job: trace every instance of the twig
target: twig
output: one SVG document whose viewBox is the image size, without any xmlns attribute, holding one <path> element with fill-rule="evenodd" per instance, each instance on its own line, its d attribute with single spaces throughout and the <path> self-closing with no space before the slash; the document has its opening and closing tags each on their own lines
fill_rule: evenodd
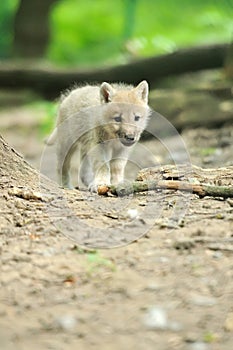
<svg viewBox="0 0 233 350">
<path fill-rule="evenodd" d="M 201 197 L 209 196 L 214 197 L 222 197 L 224 198 L 233 197 L 233 186 L 217 186 L 201 184 L 194 184 L 187 182 L 182 181 L 166 180 L 162 181 L 135 181 L 129 184 L 124 184 L 116 186 L 118 187 L 113 186 L 107 187 L 109 186 L 98 186 L 98 194 L 103 195 L 110 193 L 117 196 L 125 196 L 134 193 L 160 189 L 178 190 L 188 192 L 199 195 Z"/>
<path fill-rule="evenodd" d="M 40 192 L 22 188 L 12 187 L 14 188 L 9 189 L 8 194 L 14 196 L 28 200 L 43 200 L 42 195 Z"/>
</svg>

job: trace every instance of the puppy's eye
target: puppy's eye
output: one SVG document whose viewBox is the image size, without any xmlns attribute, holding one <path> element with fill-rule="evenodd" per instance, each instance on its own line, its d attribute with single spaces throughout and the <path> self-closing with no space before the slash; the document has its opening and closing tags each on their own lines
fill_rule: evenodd
<svg viewBox="0 0 233 350">
<path fill-rule="evenodd" d="M 122 121 L 122 117 L 120 116 L 116 116 L 115 118 L 114 116 L 114 121 L 118 122 L 118 123 Z"/>
<path fill-rule="evenodd" d="M 140 116 L 138 116 L 136 115 L 134 119 L 136 120 L 134 121 L 139 121 L 140 120 Z"/>
</svg>

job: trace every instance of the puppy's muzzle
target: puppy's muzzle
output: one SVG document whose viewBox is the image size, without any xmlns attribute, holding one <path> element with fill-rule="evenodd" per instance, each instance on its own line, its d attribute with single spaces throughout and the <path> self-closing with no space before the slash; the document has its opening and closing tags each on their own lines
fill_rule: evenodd
<svg viewBox="0 0 233 350">
<path fill-rule="evenodd" d="M 133 134 L 122 134 L 124 135 L 120 135 L 120 140 L 122 144 L 126 146 L 130 146 L 134 144 L 137 141 L 135 135 Z"/>
</svg>

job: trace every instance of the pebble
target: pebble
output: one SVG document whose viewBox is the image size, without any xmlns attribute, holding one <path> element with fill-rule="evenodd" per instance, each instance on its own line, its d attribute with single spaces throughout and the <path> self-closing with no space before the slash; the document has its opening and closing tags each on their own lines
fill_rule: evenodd
<svg viewBox="0 0 233 350">
<path fill-rule="evenodd" d="M 164 256 L 160 256 L 159 258 L 158 256 L 158 261 L 163 264 L 169 263 L 170 259 L 169 258 Z"/>
<path fill-rule="evenodd" d="M 155 307 L 151 307 L 147 312 L 144 318 L 144 323 L 146 326 L 147 327 L 151 329 L 166 330 L 168 327 L 168 321 L 167 314 L 164 309 L 160 308 L 162 307 L 157 307 L 153 306 Z"/>
<path fill-rule="evenodd" d="M 71 315 L 64 315 L 55 319 L 54 323 L 54 327 L 57 328 L 61 329 L 65 331 L 72 331 L 75 327 L 77 323 L 77 321 L 75 317 Z"/>
<path fill-rule="evenodd" d="M 207 344 L 203 342 L 195 342 L 191 344 L 190 343 L 189 349 L 192 350 L 207 350 L 209 348 Z"/>
<path fill-rule="evenodd" d="M 182 330 L 183 329 L 183 325 L 182 327 L 181 323 L 174 321 L 170 322 L 169 321 L 169 326 L 168 328 L 172 331 L 177 332 Z"/>
<path fill-rule="evenodd" d="M 38 249 L 33 251 L 34 254 L 40 255 L 44 257 L 50 257 L 56 254 L 57 253 L 56 249 L 52 247 L 48 247 L 47 249 L 40 250 Z"/>
<path fill-rule="evenodd" d="M 229 207 L 233 207 L 233 199 L 229 199 L 231 198 L 227 199 L 227 203 L 231 206 Z"/>
<path fill-rule="evenodd" d="M 223 253 L 220 251 L 215 251 L 213 254 L 213 258 L 217 259 L 221 259 L 223 257 Z"/>
<path fill-rule="evenodd" d="M 56 254 L 56 250 L 52 247 L 50 247 L 44 250 L 42 255 L 45 257 L 49 257 L 55 255 Z"/>
<path fill-rule="evenodd" d="M 192 297 L 191 302 L 193 304 L 199 306 L 211 306 L 216 305 L 217 302 L 215 298 L 207 297 L 208 296 L 196 295 Z"/>
<path fill-rule="evenodd" d="M 179 331 L 183 328 L 181 324 L 179 322 L 173 321 L 169 321 L 168 319 L 167 312 L 162 307 L 158 306 L 153 306 L 147 310 L 147 312 L 144 317 L 144 324 L 148 329 L 155 330 L 164 330 Z"/>
<path fill-rule="evenodd" d="M 163 288 L 164 287 L 160 284 L 154 283 L 152 282 L 148 284 L 145 288 L 145 290 L 152 291 L 157 291 Z"/>
<path fill-rule="evenodd" d="M 127 211 L 127 215 L 130 219 L 134 219 L 138 217 L 138 210 L 136 209 L 130 209 Z"/>
</svg>

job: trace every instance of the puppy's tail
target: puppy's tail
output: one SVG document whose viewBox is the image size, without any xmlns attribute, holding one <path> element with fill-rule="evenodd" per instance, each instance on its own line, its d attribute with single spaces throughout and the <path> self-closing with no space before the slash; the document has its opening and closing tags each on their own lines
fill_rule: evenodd
<svg viewBox="0 0 233 350">
<path fill-rule="evenodd" d="M 55 128 L 51 135 L 46 139 L 44 140 L 45 144 L 49 146 L 54 144 L 56 142 L 57 138 L 57 128 Z"/>
</svg>

